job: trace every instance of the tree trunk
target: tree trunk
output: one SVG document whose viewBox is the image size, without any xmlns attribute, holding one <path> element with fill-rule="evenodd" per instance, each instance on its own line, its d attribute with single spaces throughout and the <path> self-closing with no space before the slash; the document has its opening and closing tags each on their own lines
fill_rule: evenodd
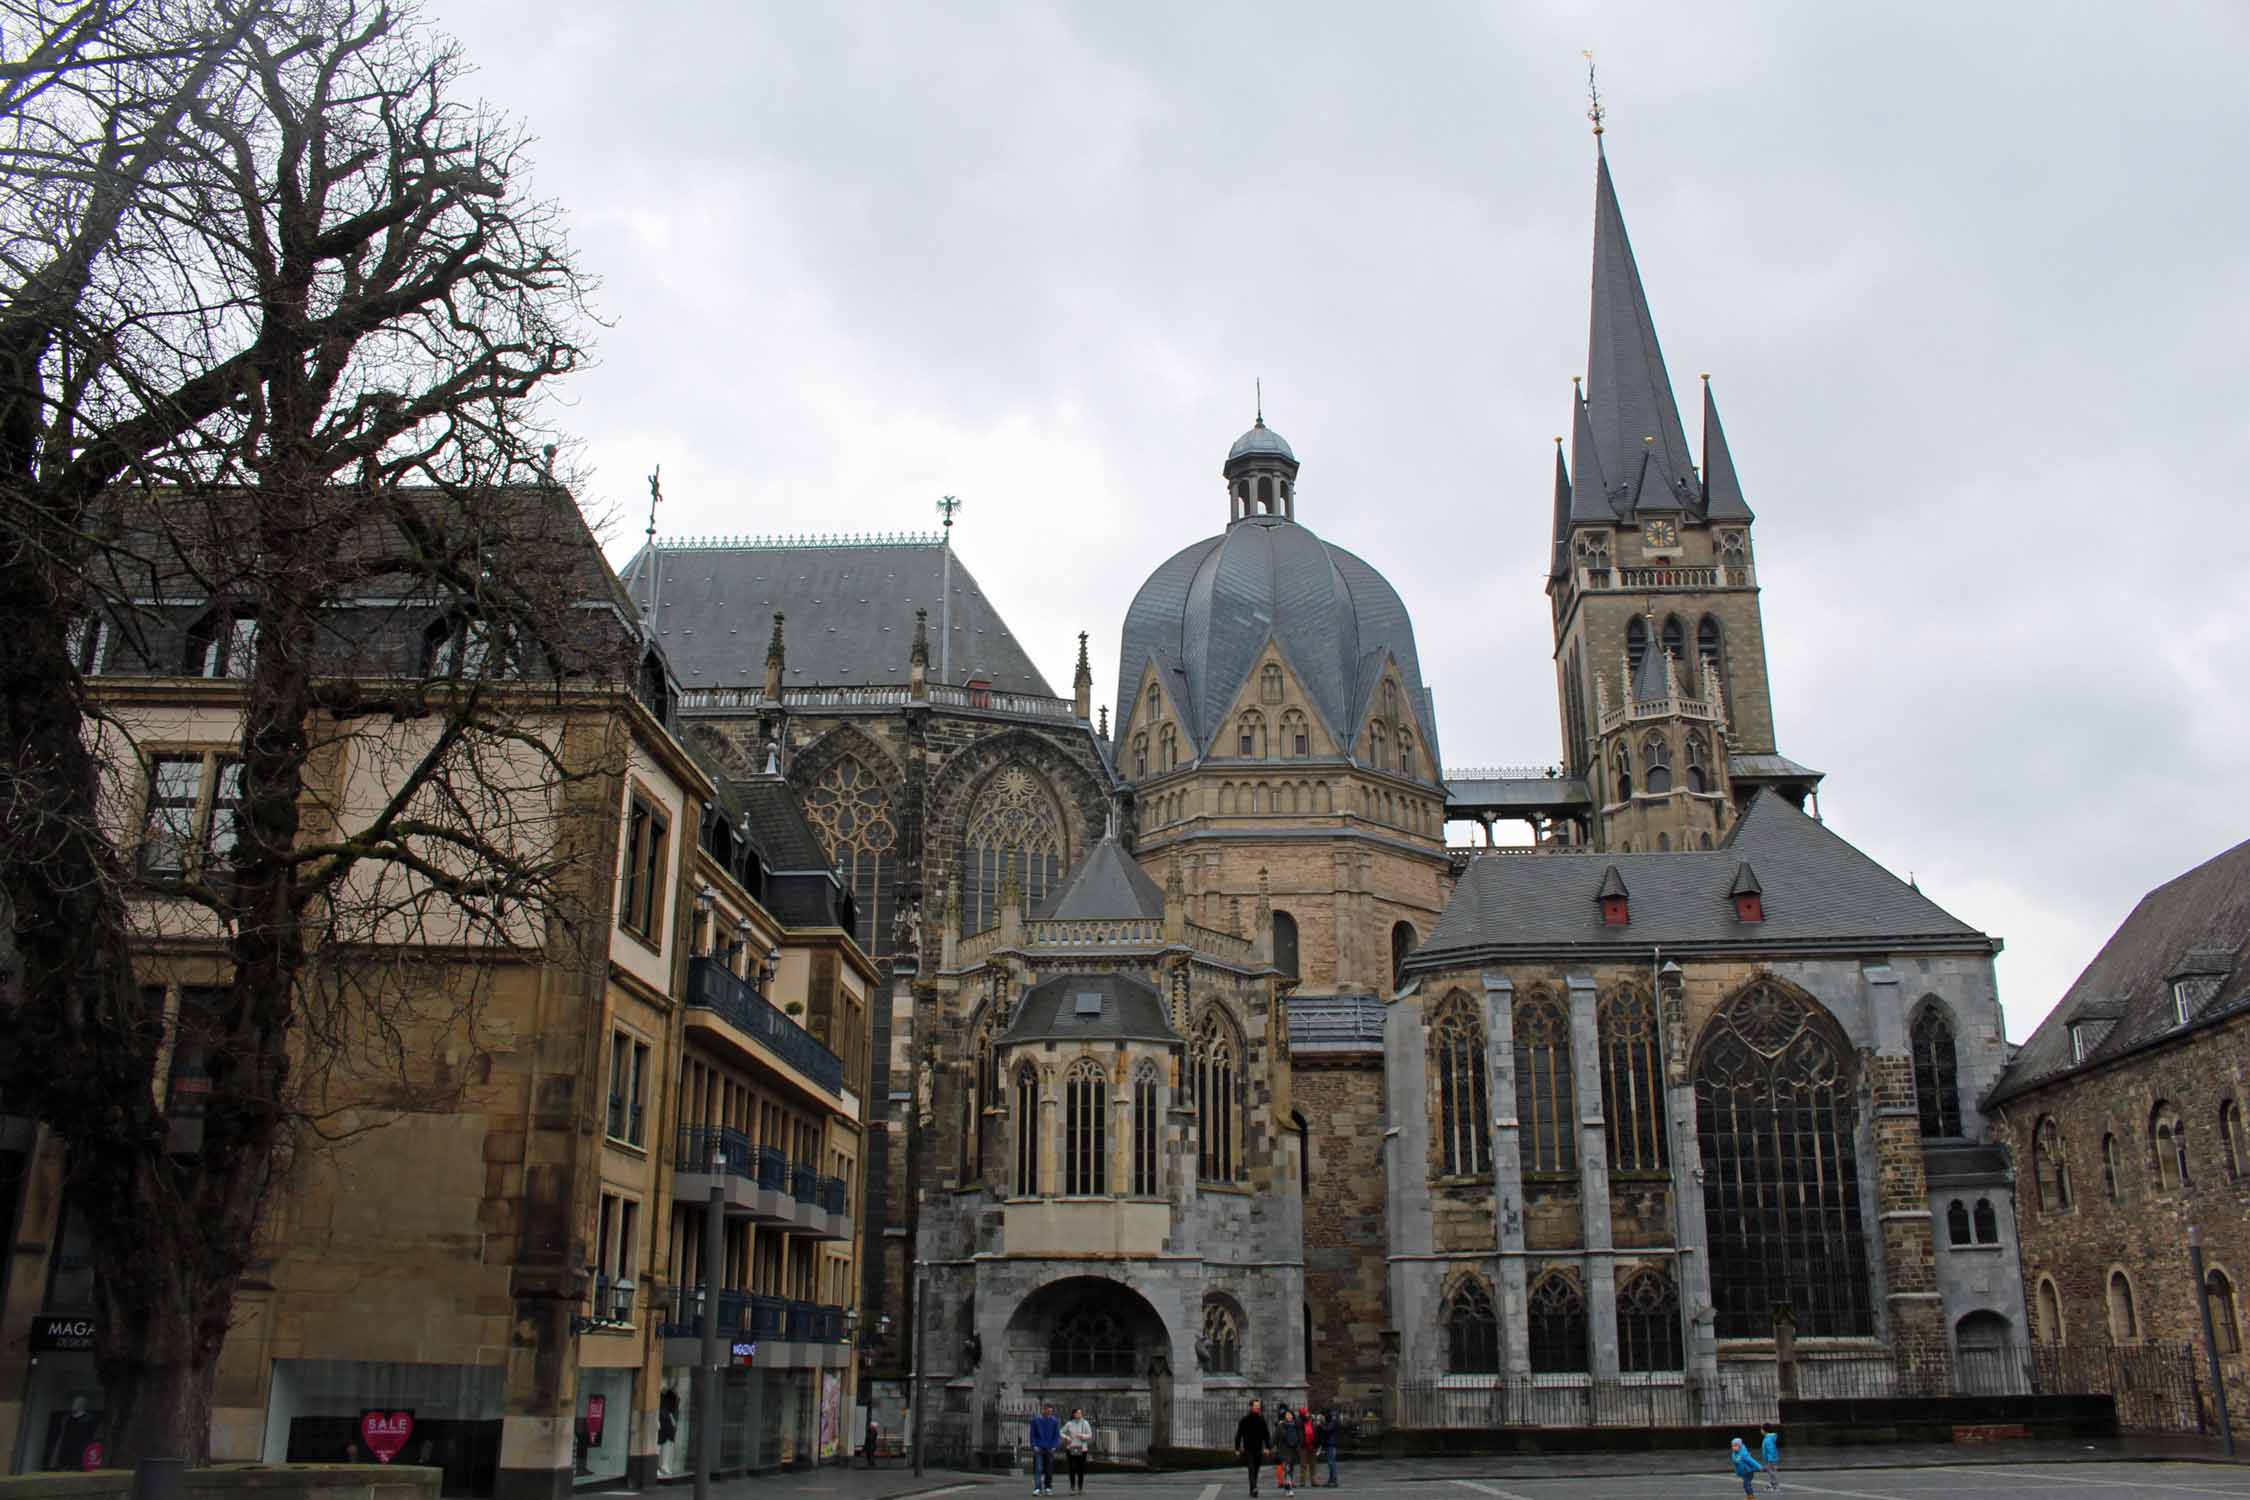
<svg viewBox="0 0 2250 1500">
<path fill-rule="evenodd" d="M 145 1457 L 182 1458 L 191 1468 L 207 1463 L 210 1408 L 216 1368 L 213 1361 L 139 1360 L 107 1370 L 102 1381 L 109 1406 L 103 1422 L 107 1436 L 105 1466 L 128 1469 Z"/>
</svg>

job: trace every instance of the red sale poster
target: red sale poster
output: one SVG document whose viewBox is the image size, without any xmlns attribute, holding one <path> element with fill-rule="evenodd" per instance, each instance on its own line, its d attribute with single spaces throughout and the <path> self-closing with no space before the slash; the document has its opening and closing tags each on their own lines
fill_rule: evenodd
<svg viewBox="0 0 2250 1500">
<path fill-rule="evenodd" d="M 380 1462 L 388 1464 L 402 1451 L 410 1438 L 414 1427 L 414 1419 L 412 1410 L 393 1410 L 369 1409 L 362 1412 L 361 1431 L 368 1448 Z"/>
</svg>

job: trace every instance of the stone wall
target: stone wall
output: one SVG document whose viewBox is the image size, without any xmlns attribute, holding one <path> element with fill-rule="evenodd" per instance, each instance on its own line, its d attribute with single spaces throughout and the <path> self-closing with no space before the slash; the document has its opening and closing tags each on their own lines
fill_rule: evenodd
<svg viewBox="0 0 2250 1500">
<path fill-rule="evenodd" d="M 1315 1402 L 1333 1400 L 1350 1410 L 1378 1401 L 1385 1382 L 1381 1337 L 1386 1326 L 1383 1137 L 1385 1122 L 1381 1058 L 1371 1057 L 1342 1066 L 1310 1067 L 1300 1060 L 1293 1077 L 1297 1108 L 1310 1125 L 1308 1183 L 1304 1212 L 1305 1298 L 1311 1310 L 1308 1383 Z"/>
</svg>

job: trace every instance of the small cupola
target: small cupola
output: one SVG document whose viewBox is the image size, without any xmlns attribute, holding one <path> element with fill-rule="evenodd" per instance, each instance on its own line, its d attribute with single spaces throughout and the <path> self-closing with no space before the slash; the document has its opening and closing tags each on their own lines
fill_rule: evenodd
<svg viewBox="0 0 2250 1500">
<path fill-rule="evenodd" d="M 1630 923 L 1628 891 L 1616 867 L 1612 864 L 1606 867 L 1597 894 L 1603 925 L 1608 926 L 1624 926 Z"/>
<path fill-rule="evenodd" d="M 1763 921 L 1762 888 L 1750 865 L 1744 862 L 1739 864 L 1728 893 L 1733 902 L 1737 921 L 1745 923 L 1755 923 Z"/>
<path fill-rule="evenodd" d="M 1294 520 L 1294 486 L 1300 465 L 1287 441 L 1263 423 L 1262 403 L 1253 426 L 1233 443 L 1222 469 L 1229 493 L 1229 524 L 1255 516 Z"/>
</svg>

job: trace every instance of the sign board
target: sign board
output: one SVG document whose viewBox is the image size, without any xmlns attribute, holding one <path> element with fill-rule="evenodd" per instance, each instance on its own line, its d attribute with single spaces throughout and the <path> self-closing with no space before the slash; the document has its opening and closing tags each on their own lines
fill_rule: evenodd
<svg viewBox="0 0 2250 1500">
<path fill-rule="evenodd" d="M 749 1366 L 754 1364 L 757 1347 L 756 1342 L 733 1342 L 730 1347 L 730 1362 L 739 1366 Z"/>
<path fill-rule="evenodd" d="M 62 1315 L 40 1315 L 34 1319 L 30 1332 L 29 1347 L 34 1352 L 57 1352 L 92 1351 L 98 1327 L 98 1321 L 90 1316 Z"/>
<path fill-rule="evenodd" d="M 606 1413 L 606 1397 L 602 1394 L 589 1394 L 585 1417 L 588 1446 L 597 1447 L 601 1445 Z"/>
<path fill-rule="evenodd" d="M 81 1454 L 81 1469 L 90 1472 L 102 1468 L 106 1457 L 106 1451 L 103 1444 L 97 1441 L 86 1444 Z"/>
<path fill-rule="evenodd" d="M 414 1413 L 410 1410 L 365 1409 L 361 1418 L 361 1433 L 369 1449 L 380 1463 L 389 1463 L 404 1449 L 414 1430 Z"/>
</svg>

